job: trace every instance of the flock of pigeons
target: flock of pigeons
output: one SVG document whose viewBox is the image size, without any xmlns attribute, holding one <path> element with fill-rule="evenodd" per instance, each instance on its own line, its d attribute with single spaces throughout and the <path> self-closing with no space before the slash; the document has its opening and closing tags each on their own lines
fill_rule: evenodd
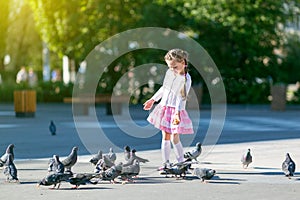
<svg viewBox="0 0 300 200">
<path fill-rule="evenodd" d="M 130 182 L 135 182 L 135 178 L 140 174 L 140 163 L 146 163 L 150 161 L 136 155 L 136 150 L 132 149 L 128 146 L 124 146 L 124 156 L 125 162 L 116 163 L 117 157 L 112 148 L 110 148 L 109 153 L 105 154 L 101 150 L 88 161 L 94 166 L 94 172 L 90 173 L 72 173 L 72 167 L 77 163 L 78 151 L 78 147 L 75 146 L 67 157 L 61 161 L 60 160 L 58 155 L 54 155 L 48 162 L 48 174 L 38 182 L 38 186 L 52 186 L 57 189 L 60 187 L 61 182 L 68 182 L 77 188 L 81 185 L 90 184 L 96 184 L 102 181 L 108 181 L 112 183 L 116 182 L 115 178 L 120 178 L 123 184 Z M 202 147 L 200 142 L 198 142 L 193 150 L 189 151 L 184 154 L 185 161 L 172 164 L 166 164 L 162 167 L 158 169 L 163 174 L 179 178 L 185 178 L 191 169 L 192 170 L 192 174 L 197 176 L 203 182 L 212 178 L 216 174 L 215 170 L 207 168 L 192 168 L 192 165 L 199 163 L 197 159 L 200 155 L 202 151 Z M 0 167 L 3 167 L 3 172 L 6 177 L 6 181 L 11 182 L 19 182 L 17 173 L 17 169 L 14 163 L 14 144 L 10 144 L 0 159 Z M 290 156 L 288 152 L 285 159 L 282 164 L 282 170 L 285 176 L 290 178 L 294 175 L 296 167 L 295 163 Z M 249 148 L 246 153 L 242 156 L 241 160 L 243 168 L 247 168 L 252 161 L 252 156 Z"/>
</svg>

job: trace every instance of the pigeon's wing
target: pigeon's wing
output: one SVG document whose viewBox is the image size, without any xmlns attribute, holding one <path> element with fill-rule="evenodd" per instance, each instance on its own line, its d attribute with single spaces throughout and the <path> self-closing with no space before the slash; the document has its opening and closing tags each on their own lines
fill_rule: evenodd
<svg viewBox="0 0 300 200">
<path fill-rule="evenodd" d="M 145 163 L 150 161 L 147 159 L 145 159 L 135 155 L 135 157 L 134 158 L 138 160 L 140 162 Z"/>
<path fill-rule="evenodd" d="M 62 161 L 62 164 L 67 168 L 71 168 L 77 161 L 77 153 L 76 151 L 72 151 L 70 155 Z"/>
<path fill-rule="evenodd" d="M 282 164 L 282 170 L 284 173 L 284 174 L 288 176 L 290 172 L 289 171 L 289 164 L 288 163 L 284 161 Z"/>
<path fill-rule="evenodd" d="M 108 156 L 104 155 L 106 156 L 103 156 L 103 160 L 106 168 L 107 166 L 108 168 L 114 166 L 114 162 L 111 161 Z"/>
<path fill-rule="evenodd" d="M 130 157 L 127 161 L 127 162 L 123 164 L 123 167 L 127 167 L 128 166 L 133 165 L 133 163 L 135 159 L 134 157 Z"/>
<path fill-rule="evenodd" d="M 292 177 L 295 172 L 295 169 L 296 167 L 294 162 L 292 161 L 291 161 L 288 166 L 288 170 L 291 176 L 292 174 Z"/>
<path fill-rule="evenodd" d="M 2 155 L 0 159 L 0 167 L 2 162 L 2 166 L 5 164 L 8 158 L 8 154 L 6 153 Z"/>
<path fill-rule="evenodd" d="M 92 164 L 96 165 L 99 160 L 103 158 L 102 154 L 103 156 L 103 154 L 101 150 L 99 150 L 97 154 L 91 158 L 89 162 L 93 163 Z"/>
<path fill-rule="evenodd" d="M 9 173 L 13 180 L 18 180 L 17 175 L 17 169 L 14 164 L 15 163 L 11 163 L 9 166 Z"/>
</svg>

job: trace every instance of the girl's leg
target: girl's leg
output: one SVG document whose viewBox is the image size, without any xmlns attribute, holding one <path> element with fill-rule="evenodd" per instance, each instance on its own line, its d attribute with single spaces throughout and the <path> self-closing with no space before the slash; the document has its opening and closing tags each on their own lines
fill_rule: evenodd
<svg viewBox="0 0 300 200">
<path fill-rule="evenodd" d="M 174 153 L 175 151 L 176 158 L 178 162 L 183 162 L 184 160 L 184 152 L 183 147 L 180 140 L 179 134 L 172 134 L 172 142 L 174 149 Z"/>
<path fill-rule="evenodd" d="M 170 140 L 171 136 L 171 134 L 167 132 L 163 131 L 162 132 L 162 138 L 161 147 L 162 157 L 163 163 L 168 163 L 170 158 L 171 144 Z"/>
</svg>

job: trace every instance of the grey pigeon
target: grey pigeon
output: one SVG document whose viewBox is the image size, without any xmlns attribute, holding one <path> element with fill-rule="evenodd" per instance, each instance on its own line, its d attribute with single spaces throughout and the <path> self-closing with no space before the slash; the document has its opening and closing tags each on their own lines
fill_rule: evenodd
<svg viewBox="0 0 300 200">
<path fill-rule="evenodd" d="M 73 176 L 73 174 L 71 173 L 53 173 L 48 175 L 38 182 L 37 186 L 39 187 L 41 185 L 45 186 L 49 186 L 53 185 L 53 188 L 51 189 L 57 188 L 55 189 L 59 189 L 60 185 L 62 181 L 68 181 L 69 178 Z"/>
<path fill-rule="evenodd" d="M 73 147 L 71 152 L 68 156 L 68 157 L 63 160 L 62 163 L 65 167 L 65 171 L 71 171 L 71 168 L 74 166 L 77 161 L 77 155 L 78 147 L 74 146 L 76 147 Z"/>
<path fill-rule="evenodd" d="M 194 164 L 190 161 L 186 161 L 188 162 L 184 162 L 173 164 L 166 164 L 161 170 L 164 172 L 161 174 L 165 174 L 167 178 L 168 176 L 168 174 L 174 175 L 175 177 L 179 177 L 177 176 L 184 178 L 187 173 L 189 168 L 190 168 L 191 164 Z"/>
<path fill-rule="evenodd" d="M 107 155 L 105 155 L 101 158 L 103 159 L 100 159 L 96 165 L 95 169 L 95 173 L 99 173 L 100 171 L 104 171 L 111 167 L 115 165 L 113 161 L 111 161 Z"/>
<path fill-rule="evenodd" d="M 99 150 L 97 154 L 90 159 L 89 162 L 95 165 L 97 164 L 99 160 L 103 158 L 103 155 L 102 150 Z"/>
<path fill-rule="evenodd" d="M 99 174 L 93 173 L 75 173 L 77 174 L 73 174 L 73 176 L 68 179 L 67 182 L 68 182 L 73 185 L 75 185 L 75 188 L 77 188 L 81 185 L 92 184 L 97 184 L 97 181 L 91 181 L 91 179 L 98 177 L 99 177 Z"/>
<path fill-rule="evenodd" d="M 246 153 L 242 156 L 241 161 L 244 169 L 245 168 L 246 169 L 251 162 L 252 164 L 252 156 L 250 152 L 250 149 L 248 149 Z"/>
<path fill-rule="evenodd" d="M 216 173 L 216 171 L 212 169 L 204 168 L 194 168 L 193 173 L 195 175 L 199 178 L 200 178 L 202 182 L 206 182 L 206 180 L 210 180 Z"/>
<path fill-rule="evenodd" d="M 125 161 L 128 161 L 130 159 L 131 155 L 131 151 L 130 147 L 126 145 L 124 148 L 124 155 Z"/>
<path fill-rule="evenodd" d="M 134 148 L 131 152 L 131 157 L 134 159 L 136 159 L 140 162 L 145 163 L 150 161 L 147 159 L 142 158 L 136 155 L 136 151 Z"/>
<path fill-rule="evenodd" d="M 105 171 L 102 171 L 100 174 L 100 176 L 101 180 L 106 181 L 110 181 L 111 183 L 115 183 L 115 178 L 116 178 L 120 175 L 122 171 L 122 167 L 123 163 L 121 162 L 118 164 L 113 166 Z"/>
<path fill-rule="evenodd" d="M 132 165 L 126 166 L 123 165 L 121 174 L 120 175 L 123 180 L 131 181 L 133 177 L 137 176 L 140 172 L 140 168 L 139 161 L 136 159 L 135 159 Z"/>
<path fill-rule="evenodd" d="M 14 181 L 19 182 L 19 180 L 17 176 L 17 169 L 13 161 L 13 157 L 12 154 L 8 154 L 6 163 L 5 163 L 3 172 L 6 176 L 6 181 L 11 182 L 9 181 Z"/>
<path fill-rule="evenodd" d="M 9 153 L 10 155 L 11 153 L 12 159 L 13 162 L 14 158 L 14 150 L 13 152 L 14 148 L 14 144 L 9 144 L 4 154 L 1 156 L 0 161 L 0 167 L 3 167 L 7 161 Z"/>
<path fill-rule="evenodd" d="M 294 175 L 296 167 L 295 163 L 291 158 L 288 152 L 286 155 L 286 158 L 282 164 L 282 171 L 284 172 L 285 176 L 289 177 L 289 178 Z"/>
<path fill-rule="evenodd" d="M 113 164 L 115 162 L 117 157 L 116 156 L 116 155 L 113 150 L 113 148 L 110 148 L 109 150 L 109 154 L 108 152 L 107 156 L 111 162 L 112 160 Z"/>
<path fill-rule="evenodd" d="M 199 157 L 202 151 L 202 145 L 199 141 L 198 143 L 196 143 L 195 149 L 194 149 L 191 151 L 187 152 L 184 154 L 184 158 L 187 159 L 184 161 L 192 161 L 193 159 L 197 161 L 197 157 Z"/>
<path fill-rule="evenodd" d="M 54 158 L 50 159 L 49 163 L 48 172 L 63 173 L 64 173 L 64 168 L 65 168 L 61 161 L 59 160 L 59 156 L 57 155 L 53 155 L 53 157 Z"/>
<path fill-rule="evenodd" d="M 51 135 L 56 135 L 56 126 L 53 121 L 52 119 L 50 122 L 49 128 L 49 132 L 50 130 Z"/>
</svg>

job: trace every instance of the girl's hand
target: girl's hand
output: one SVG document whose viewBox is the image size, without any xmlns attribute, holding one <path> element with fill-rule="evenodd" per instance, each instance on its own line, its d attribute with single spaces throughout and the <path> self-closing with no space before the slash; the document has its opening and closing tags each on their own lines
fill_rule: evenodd
<svg viewBox="0 0 300 200">
<path fill-rule="evenodd" d="M 143 109 L 146 110 L 150 110 L 152 107 L 155 101 L 152 99 L 150 99 L 146 101 L 143 105 L 144 105 Z"/>
<path fill-rule="evenodd" d="M 178 125 L 180 122 L 180 117 L 179 113 L 176 113 L 174 116 L 172 123 L 174 125 Z"/>
</svg>

